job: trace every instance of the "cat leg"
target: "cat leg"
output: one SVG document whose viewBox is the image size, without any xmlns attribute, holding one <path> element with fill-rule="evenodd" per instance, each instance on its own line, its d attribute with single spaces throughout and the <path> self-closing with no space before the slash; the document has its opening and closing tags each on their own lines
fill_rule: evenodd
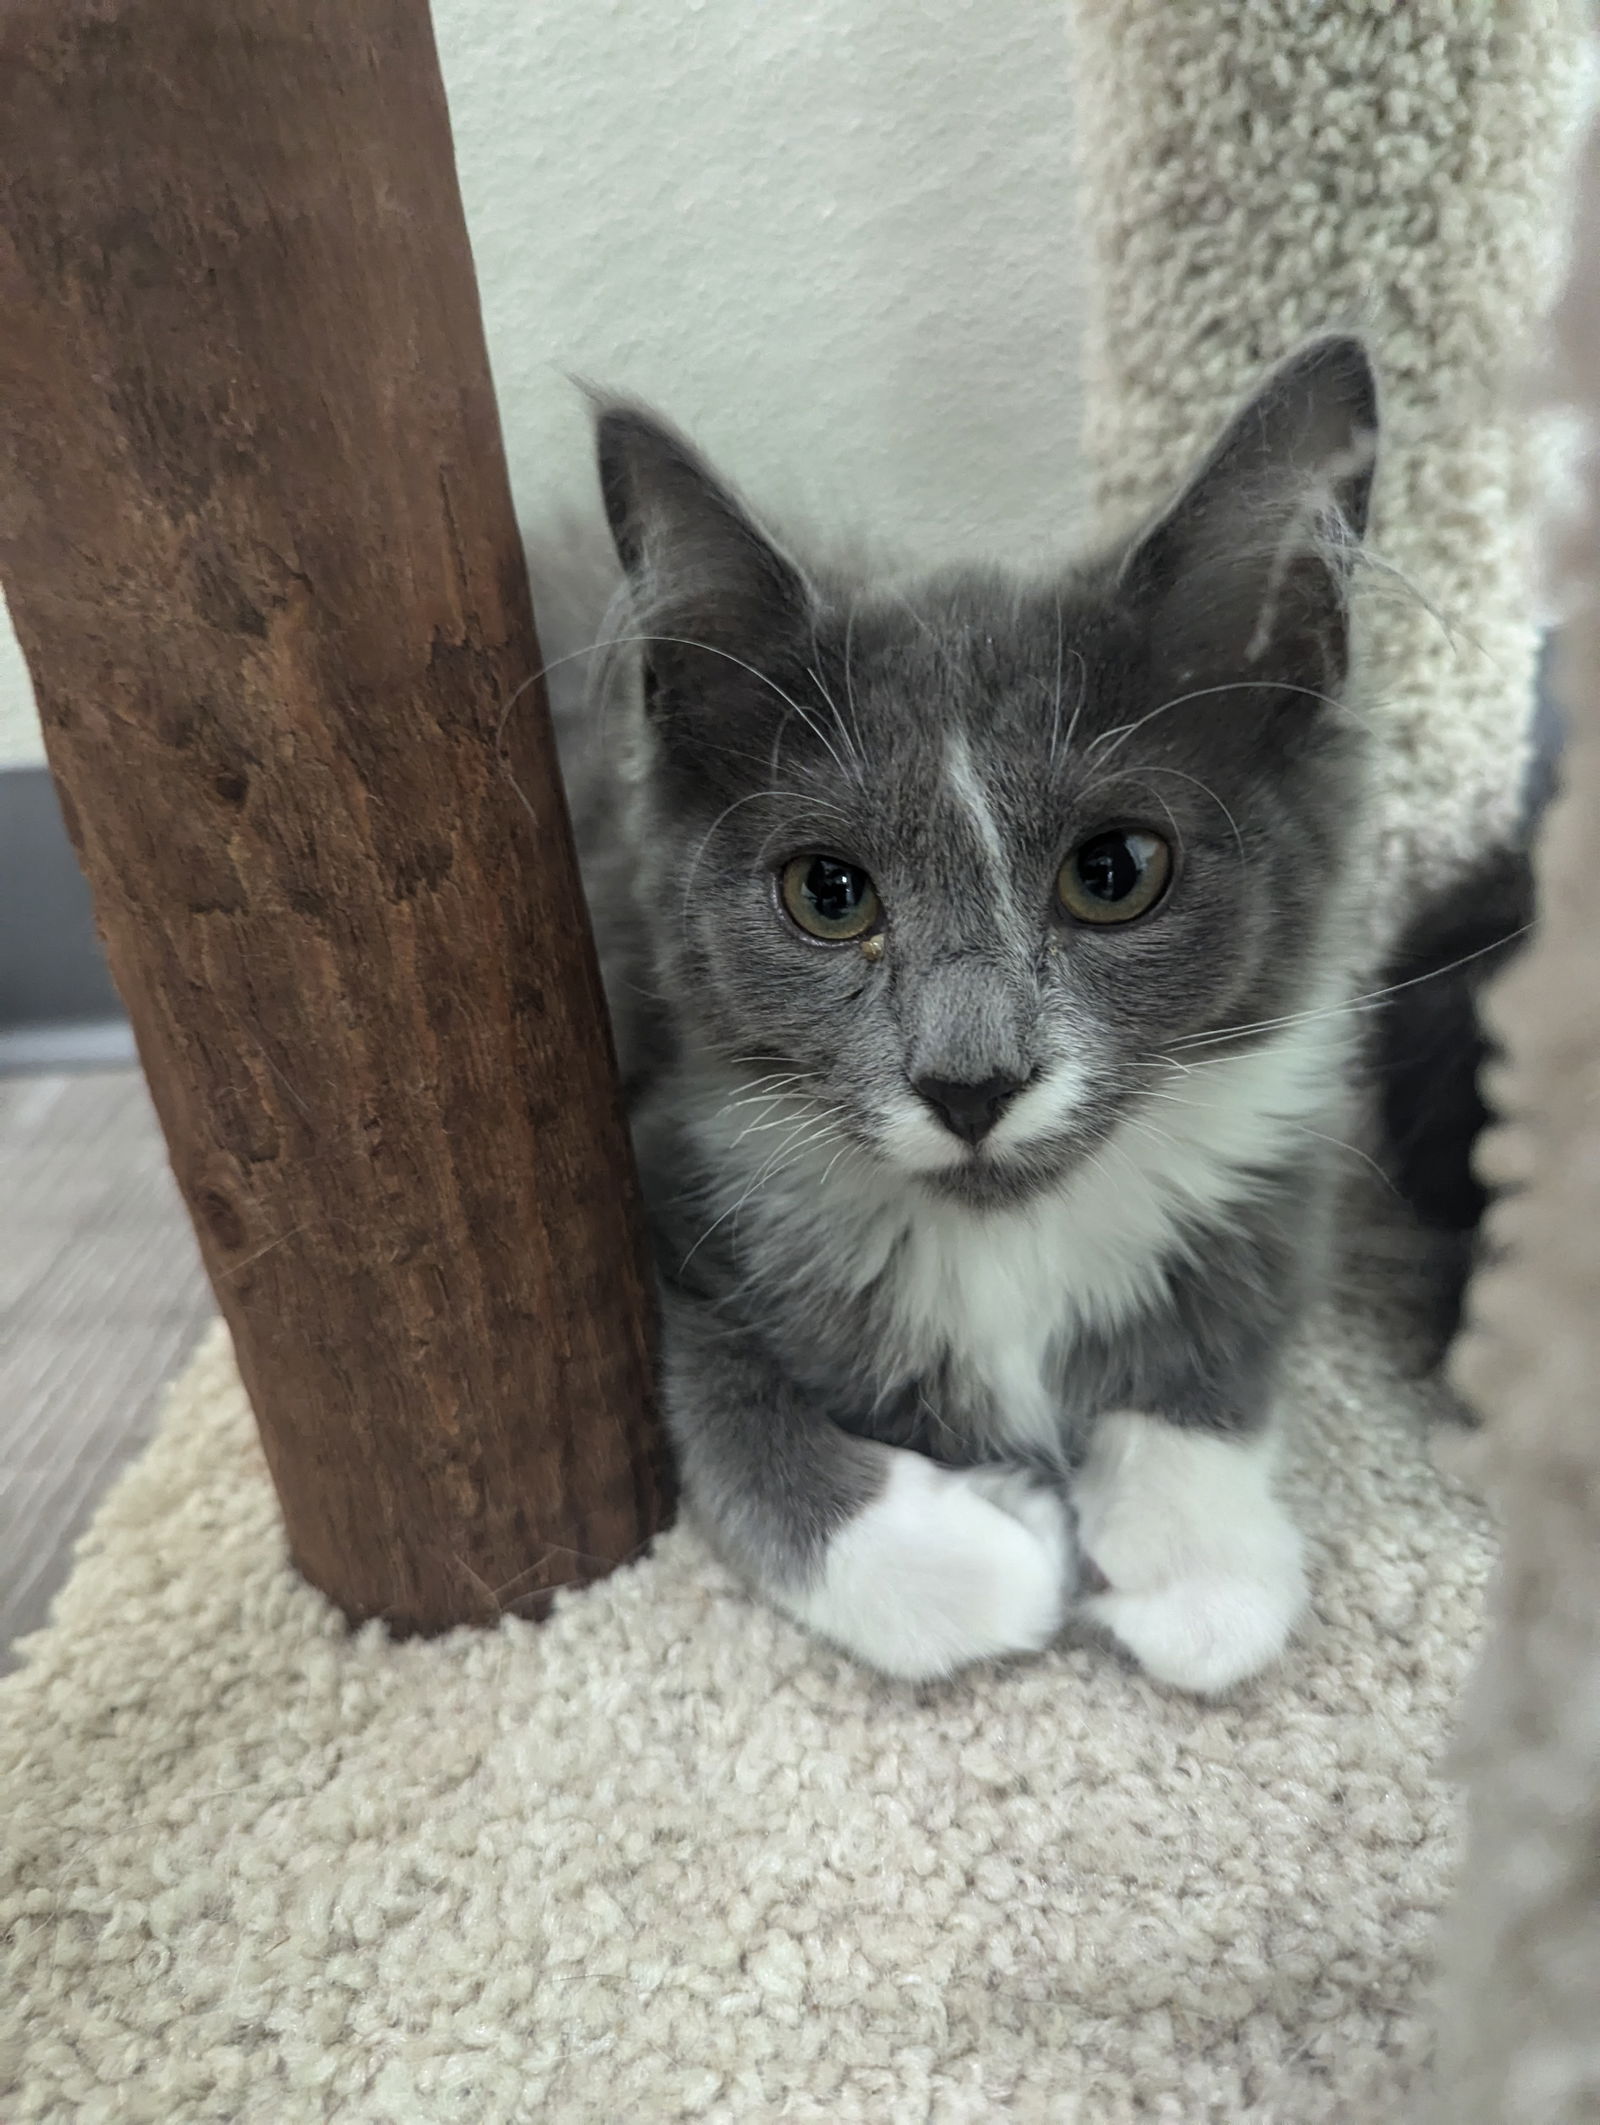
<svg viewBox="0 0 1600 2125">
<path fill-rule="evenodd" d="M 1271 1432 L 1259 1430 L 1240 1436 L 1130 1411 L 1100 1418 L 1074 1490 L 1079 1545 L 1106 1587 L 1080 1603 L 1080 1612 L 1110 1634 L 1155 1679 L 1201 1695 L 1219 1693 L 1261 1671 L 1279 1656 L 1308 1602 L 1300 1535 L 1272 1491 Z"/>
<path fill-rule="evenodd" d="M 974 1662 L 1042 1649 L 1065 1621 L 1075 1574 L 1070 1511 L 1060 1494 L 1012 1468 L 953 1469 L 910 1451 L 859 1438 L 833 1422 L 755 1339 L 682 1303 L 667 1308 L 664 1395 L 689 1505 L 716 1546 L 775 1606 L 875 1670 L 913 1682 L 944 1677 Z"/>
</svg>

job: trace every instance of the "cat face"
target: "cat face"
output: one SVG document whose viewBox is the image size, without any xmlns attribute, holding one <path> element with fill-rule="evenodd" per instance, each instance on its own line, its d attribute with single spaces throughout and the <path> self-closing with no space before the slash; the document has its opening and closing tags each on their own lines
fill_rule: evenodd
<svg viewBox="0 0 1600 2125">
<path fill-rule="evenodd" d="M 1321 953 L 1357 795 L 1359 728 L 1337 703 L 1347 664 L 1343 564 L 1364 523 L 1376 428 L 1371 374 L 1358 345 L 1323 341 L 1277 375 L 1232 426 L 1167 515 L 1136 541 L 1041 586 L 970 573 L 892 591 L 807 575 L 769 540 L 683 444 L 636 410 L 614 407 L 600 417 L 602 483 L 632 597 L 624 634 L 640 636 L 644 733 L 639 884 L 665 992 L 689 1047 L 794 1112 L 816 1114 L 818 1133 L 958 1197 L 1004 1200 L 1059 1179 L 1132 1115 L 1158 1130 L 1184 1075 L 1304 1002 Z"/>
</svg>

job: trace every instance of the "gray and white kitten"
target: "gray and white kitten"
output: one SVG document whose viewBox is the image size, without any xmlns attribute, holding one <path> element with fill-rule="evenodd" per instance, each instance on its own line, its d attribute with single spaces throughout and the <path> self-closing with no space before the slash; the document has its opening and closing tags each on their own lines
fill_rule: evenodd
<svg viewBox="0 0 1600 2125">
<path fill-rule="evenodd" d="M 1377 426 L 1373 374 L 1357 341 L 1325 338 L 1274 374 L 1155 525 L 1038 583 L 972 570 L 905 587 L 811 570 L 765 532 L 683 441 L 638 407 L 605 405 L 597 423 L 602 492 L 625 575 L 625 686 L 607 690 L 573 788 L 654 1233 L 664 1308 L 664 1401 L 689 1503 L 721 1552 L 777 1606 L 879 1670 L 913 1679 L 1044 1646 L 1072 1615 L 1102 1629 L 1159 1680 L 1204 1693 L 1227 1688 L 1278 1656 L 1307 1599 L 1299 1536 L 1272 1490 L 1278 1360 L 1318 1264 L 1328 1122 L 1344 1076 L 1339 927 L 1363 789 L 1361 725 L 1340 706 L 1347 675 L 1346 569 L 1365 524 Z"/>
</svg>

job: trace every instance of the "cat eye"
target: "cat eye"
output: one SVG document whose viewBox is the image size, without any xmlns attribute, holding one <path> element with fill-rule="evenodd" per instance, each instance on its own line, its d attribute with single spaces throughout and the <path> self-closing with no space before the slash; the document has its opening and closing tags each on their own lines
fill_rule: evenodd
<svg viewBox="0 0 1600 2125">
<path fill-rule="evenodd" d="M 801 855 L 787 863 L 780 876 L 780 893 L 784 908 L 795 924 L 811 938 L 832 944 L 862 940 L 880 921 L 882 910 L 876 890 L 867 872 L 838 858 L 822 855 Z"/>
<path fill-rule="evenodd" d="M 1172 855 L 1168 843 L 1156 834 L 1136 829 L 1117 829 L 1097 834 L 1076 846 L 1062 865 L 1057 877 L 1057 896 L 1063 911 L 1075 921 L 1104 926 L 1130 922 L 1152 910 L 1164 894 L 1172 874 Z"/>
</svg>

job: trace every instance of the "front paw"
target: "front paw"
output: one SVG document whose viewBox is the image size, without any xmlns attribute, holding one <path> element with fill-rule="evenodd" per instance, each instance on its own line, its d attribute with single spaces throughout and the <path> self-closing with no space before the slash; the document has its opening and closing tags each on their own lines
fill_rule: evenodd
<svg viewBox="0 0 1600 2125">
<path fill-rule="evenodd" d="M 774 1597 L 788 1613 L 865 1663 L 889 1675 L 915 1681 L 942 1678 L 975 1661 L 1041 1650 L 1059 1631 L 1067 1611 L 1073 1552 L 1069 1514 L 1060 1497 L 1016 1470 L 1003 1469 L 950 1470 L 909 1451 L 887 1449 L 888 1479 L 879 1495 L 830 1539 L 818 1575 L 807 1589 Z"/>
<path fill-rule="evenodd" d="M 1073 1497 L 1087 1578 L 1105 1587 L 1081 1603 L 1079 1612 L 1117 1640 L 1153 1678 L 1198 1695 L 1219 1694 L 1265 1669 L 1280 1656 L 1308 1601 L 1300 1536 L 1270 1488 L 1270 1460 L 1259 1441 L 1242 1442 L 1139 1415 L 1118 1414 L 1101 1420 Z"/>
</svg>

